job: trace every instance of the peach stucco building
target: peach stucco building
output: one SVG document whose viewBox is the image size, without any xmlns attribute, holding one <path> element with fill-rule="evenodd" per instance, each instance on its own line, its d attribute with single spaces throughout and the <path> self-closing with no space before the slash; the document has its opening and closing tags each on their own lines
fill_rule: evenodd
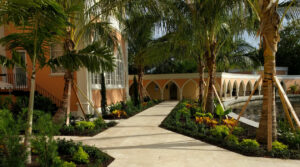
<svg viewBox="0 0 300 167">
<path fill-rule="evenodd" d="M 121 36 L 121 29 L 118 22 L 114 18 L 110 18 L 111 24 L 116 30 L 118 42 L 118 48 L 116 48 L 114 53 L 116 60 L 116 67 L 114 72 L 109 73 L 105 73 L 106 86 L 107 92 L 106 91 L 108 105 L 125 100 L 129 98 L 128 87 L 128 67 L 127 44 L 126 40 Z M 95 108 L 99 110 L 101 101 L 100 88 L 101 88 L 100 81 L 100 74 L 92 74 L 85 69 L 81 69 L 74 74 L 75 83 L 79 86 L 76 91 L 79 96 L 79 99 L 83 106 L 83 108 L 87 114 L 94 114 Z M 29 79 L 31 75 L 30 71 L 32 64 L 26 51 L 21 48 L 18 51 L 25 61 L 26 63 L 26 71 L 16 65 L 13 69 L 7 69 L 3 67 L 0 67 L 0 90 L 1 94 L 9 92 L 12 94 L 19 92 L 28 93 L 30 84 Z M 36 77 L 36 90 L 38 93 L 50 98 L 57 106 L 60 106 L 62 102 L 64 83 L 64 74 L 63 69 L 52 69 L 49 67 L 45 67 L 42 69 L 38 70 Z M 55 56 L 59 56 L 63 54 L 62 46 L 53 43 L 49 49 L 49 51 L 46 57 Z M 11 25 L 8 25 L 0 27 L 0 38 L 18 31 Z M 72 89 L 71 102 L 71 110 L 73 114 L 80 113 L 77 99 L 76 98 L 75 93 Z M 11 57 L 10 51 L 0 45 L 0 55 Z"/>
<path fill-rule="evenodd" d="M 147 95 L 152 98 L 156 99 L 169 100 L 180 100 L 185 98 L 192 99 L 196 99 L 199 95 L 199 88 L 198 84 L 199 80 L 199 75 L 196 73 L 186 73 L 184 74 L 161 74 L 145 75 L 143 81 L 143 85 Z M 231 73 L 226 73 L 224 72 L 216 74 L 216 81 L 215 86 L 219 95 L 223 99 L 225 99 L 242 96 L 247 96 L 251 93 L 254 88 L 255 84 L 263 71 L 259 70 L 256 72 L 239 73 L 238 71 L 234 71 Z M 278 77 L 284 89 L 289 93 L 289 88 L 293 85 L 300 85 L 300 75 L 287 75 L 287 68 L 283 67 L 277 67 L 277 73 Z M 262 95 L 262 83 L 259 83 L 258 89 L 255 93 L 255 95 Z M 134 76 L 130 76 L 130 82 L 129 80 L 130 89 L 132 89 L 133 77 Z M 207 82 L 207 73 L 204 78 Z"/>
</svg>

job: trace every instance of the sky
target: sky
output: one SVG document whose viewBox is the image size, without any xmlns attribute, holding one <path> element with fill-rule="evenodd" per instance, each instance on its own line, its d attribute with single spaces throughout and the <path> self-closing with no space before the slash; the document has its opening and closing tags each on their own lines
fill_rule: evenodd
<svg viewBox="0 0 300 167">
<path fill-rule="evenodd" d="M 259 47 L 259 37 L 254 36 L 250 36 L 246 33 L 244 33 L 242 38 L 247 42 L 253 46 L 257 48 Z M 284 0 L 279 0 L 280 3 L 286 1 Z"/>
</svg>

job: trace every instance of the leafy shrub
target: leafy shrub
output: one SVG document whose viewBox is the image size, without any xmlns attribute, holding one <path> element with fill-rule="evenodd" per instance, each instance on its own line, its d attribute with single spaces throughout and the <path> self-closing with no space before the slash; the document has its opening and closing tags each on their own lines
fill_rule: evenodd
<svg viewBox="0 0 300 167">
<path fill-rule="evenodd" d="M 122 106 L 121 103 L 117 103 L 112 105 L 109 107 L 109 109 L 111 113 L 116 110 L 122 110 Z"/>
<path fill-rule="evenodd" d="M 53 137 L 54 135 L 58 133 L 58 126 L 52 123 L 51 115 L 49 114 L 45 114 L 39 118 L 34 126 L 36 126 L 37 133 L 30 143 L 32 143 L 33 153 L 37 154 L 38 155 L 38 159 L 37 159 L 39 163 L 42 167 L 46 167 L 51 166 L 56 163 L 57 158 L 58 154 L 57 149 L 57 144 Z"/>
<path fill-rule="evenodd" d="M 210 134 L 218 139 L 222 139 L 230 134 L 228 133 L 230 132 L 228 127 L 224 125 L 218 125 L 216 126 L 210 130 Z"/>
<path fill-rule="evenodd" d="M 225 139 L 227 145 L 232 146 L 236 146 L 240 143 L 239 142 L 238 138 L 234 135 L 228 135 Z"/>
<path fill-rule="evenodd" d="M 73 155 L 73 160 L 78 163 L 85 164 L 89 163 L 89 155 L 85 152 L 81 146 L 77 149 L 79 150 Z"/>
<path fill-rule="evenodd" d="M 19 136 L 20 134 L 21 124 L 13 118 L 12 114 L 7 110 L 0 110 L 0 166 L 12 166 L 23 167 L 25 166 L 26 158 L 26 151 L 24 146 L 23 146 L 21 137 Z"/>
<path fill-rule="evenodd" d="M 73 154 L 77 151 L 79 146 L 71 140 L 67 140 L 63 139 L 64 140 L 59 140 L 57 141 L 58 149 L 58 153 L 61 155 L 69 155 L 73 156 Z"/>
<path fill-rule="evenodd" d="M 63 167 L 76 167 L 76 164 L 73 162 L 72 161 L 70 162 L 65 161 L 62 166 Z"/>
<path fill-rule="evenodd" d="M 258 151 L 260 146 L 260 145 L 256 140 L 250 139 L 243 139 L 241 143 L 240 144 L 241 149 L 247 152 L 248 152 L 252 153 Z"/>
<path fill-rule="evenodd" d="M 240 136 L 244 134 L 245 133 L 245 129 L 241 127 L 237 126 L 235 126 L 232 132 L 232 134 L 237 135 L 235 136 Z"/>
<path fill-rule="evenodd" d="M 95 126 L 94 122 L 86 121 L 79 121 L 75 123 L 75 127 L 78 129 L 82 130 L 87 129 L 92 130 L 96 127 Z"/>
<path fill-rule="evenodd" d="M 288 145 L 290 149 L 291 148 L 295 149 L 300 150 L 300 130 L 299 130 L 295 132 L 286 131 L 281 133 L 279 137 L 279 141 L 283 142 L 283 143 Z"/>
<path fill-rule="evenodd" d="M 100 117 L 98 118 L 94 121 L 93 122 L 95 126 L 95 128 L 102 128 L 100 129 L 104 128 L 107 128 L 107 126 L 104 120 Z"/>
<path fill-rule="evenodd" d="M 280 157 L 287 158 L 289 157 L 289 153 L 288 146 L 280 142 L 276 141 L 272 143 L 272 148 L 271 155 L 275 157 Z"/>
<path fill-rule="evenodd" d="M 214 116 L 210 113 L 206 113 L 196 112 L 195 115 L 197 117 L 209 117 L 211 120 L 213 117 Z"/>
<path fill-rule="evenodd" d="M 3 109 L 10 109 L 10 108 L 13 103 L 12 96 L 1 96 L 0 99 L 0 108 Z"/>
</svg>

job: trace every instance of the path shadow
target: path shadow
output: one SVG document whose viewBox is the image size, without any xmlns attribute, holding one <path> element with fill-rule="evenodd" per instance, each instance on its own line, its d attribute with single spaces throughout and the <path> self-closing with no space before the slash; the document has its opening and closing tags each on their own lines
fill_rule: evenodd
<svg viewBox="0 0 300 167">
<path fill-rule="evenodd" d="M 217 151 L 230 152 L 221 148 L 215 147 L 209 144 L 203 142 L 195 141 L 189 140 L 191 141 L 182 141 L 170 142 L 166 142 L 151 144 L 140 145 L 126 146 L 107 147 L 101 147 L 101 149 L 108 150 L 115 150 L 134 149 L 160 149 L 179 150 L 185 150 L 212 151 Z M 206 148 L 207 146 L 210 147 L 210 146 L 215 148 Z M 199 148 L 200 147 L 198 146 L 202 147 L 203 148 Z M 197 147 L 199 147 L 198 148 L 194 148 Z"/>
</svg>

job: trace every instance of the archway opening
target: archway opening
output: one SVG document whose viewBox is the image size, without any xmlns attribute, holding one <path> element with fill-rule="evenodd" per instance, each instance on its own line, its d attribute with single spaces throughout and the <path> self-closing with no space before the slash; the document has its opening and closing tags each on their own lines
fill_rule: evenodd
<svg viewBox="0 0 300 167">
<path fill-rule="evenodd" d="M 146 90 L 151 99 L 161 99 L 161 91 L 160 87 L 156 83 L 152 81 L 146 88 Z"/>
<path fill-rule="evenodd" d="M 222 97 L 226 98 L 227 87 L 226 86 L 226 82 L 224 80 L 223 86 Z"/>
<path fill-rule="evenodd" d="M 251 81 L 248 81 L 246 88 L 246 96 L 249 96 L 251 94 L 252 90 L 252 86 Z"/>
<path fill-rule="evenodd" d="M 190 81 L 186 81 L 188 82 L 184 85 L 182 92 L 182 97 L 185 99 L 193 99 L 193 100 L 197 99 L 199 95 L 199 91 L 197 87 L 197 83 L 192 81 L 191 79 Z"/>
<path fill-rule="evenodd" d="M 239 89 L 239 96 L 245 96 L 245 86 L 243 80 L 240 84 Z"/>
<path fill-rule="evenodd" d="M 227 90 L 226 95 L 228 97 L 232 97 L 232 88 L 231 81 L 229 81 L 227 86 Z"/>
<path fill-rule="evenodd" d="M 238 95 L 237 82 L 235 80 L 232 91 L 232 96 L 237 97 L 235 96 L 239 96 Z"/>
<path fill-rule="evenodd" d="M 179 89 L 176 84 L 173 81 L 169 82 L 166 86 L 165 84 L 164 93 L 164 100 L 179 100 L 180 96 L 180 92 Z"/>
<path fill-rule="evenodd" d="M 260 93 L 261 87 L 259 85 L 255 91 L 254 95 L 259 95 Z M 256 81 L 254 85 L 254 88 L 256 84 L 260 84 L 256 82 L 258 81 Z"/>
</svg>

